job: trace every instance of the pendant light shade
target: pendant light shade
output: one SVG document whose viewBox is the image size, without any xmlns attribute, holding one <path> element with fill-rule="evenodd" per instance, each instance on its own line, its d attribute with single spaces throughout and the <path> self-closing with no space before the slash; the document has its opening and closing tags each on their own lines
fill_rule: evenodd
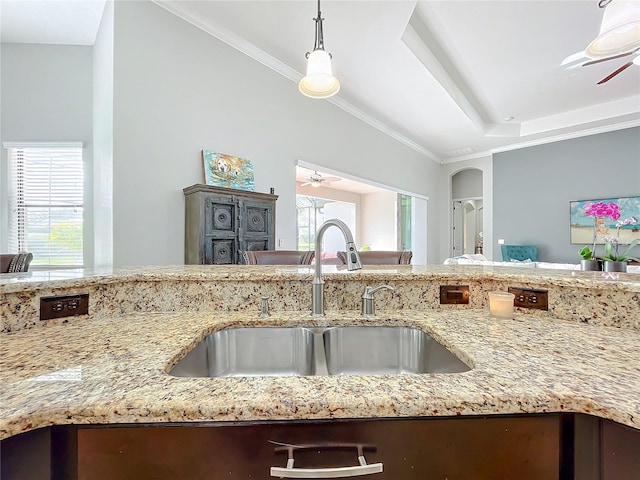
<svg viewBox="0 0 640 480">
<path fill-rule="evenodd" d="M 640 47 L 640 1 L 636 0 L 611 0 L 605 9 L 599 35 L 589 44 L 585 50 L 585 55 L 590 58 L 599 59 L 630 52 Z"/>
<path fill-rule="evenodd" d="M 306 96 L 313 98 L 327 98 L 336 94 L 340 88 L 340 84 L 336 77 L 333 76 L 331 61 L 331 55 L 324 50 L 322 20 L 320 9 L 320 0 L 318 0 L 318 7 L 315 30 L 315 42 L 313 51 L 306 54 L 308 60 L 307 65 L 306 74 L 301 80 L 299 84 L 299 91 Z"/>
<path fill-rule="evenodd" d="M 300 92 L 309 97 L 316 98 L 327 98 L 337 93 L 340 88 L 340 84 L 336 77 L 334 77 L 332 73 L 331 58 L 329 54 L 323 50 L 315 50 L 309 54 L 306 74 L 299 83 L 299 88 Z"/>
</svg>

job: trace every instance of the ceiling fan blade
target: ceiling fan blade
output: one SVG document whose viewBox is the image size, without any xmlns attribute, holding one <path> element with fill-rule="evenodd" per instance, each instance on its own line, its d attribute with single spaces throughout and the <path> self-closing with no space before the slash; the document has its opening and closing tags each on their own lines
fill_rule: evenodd
<svg viewBox="0 0 640 480">
<path fill-rule="evenodd" d="M 580 51 L 570 55 L 563 60 L 561 64 L 561 67 L 580 61 L 586 60 L 586 58 L 584 54 L 584 51 Z"/>
<path fill-rule="evenodd" d="M 634 51 L 629 52 L 609 57 L 590 61 L 583 64 L 582 63 L 582 67 L 584 67 L 592 65 L 611 60 L 625 57 L 634 54 L 638 50 L 634 50 Z"/>
<path fill-rule="evenodd" d="M 608 81 L 626 69 L 632 65 L 633 65 L 633 62 L 629 62 L 627 63 L 616 70 L 609 75 L 598 82 L 596 83 L 599 85 L 604 83 Z"/>
<path fill-rule="evenodd" d="M 304 182 L 306 183 L 302 183 L 300 186 L 302 187 L 307 186 L 311 184 L 311 182 Z"/>
</svg>

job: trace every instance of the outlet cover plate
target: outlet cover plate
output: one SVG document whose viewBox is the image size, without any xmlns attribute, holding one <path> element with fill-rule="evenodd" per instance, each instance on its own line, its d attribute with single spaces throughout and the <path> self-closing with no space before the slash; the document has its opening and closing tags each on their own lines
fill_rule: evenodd
<svg viewBox="0 0 640 480">
<path fill-rule="evenodd" d="M 81 294 L 40 297 L 40 320 L 47 320 L 66 317 L 82 315 L 88 314 L 89 298 L 88 292 Z"/>
<path fill-rule="evenodd" d="M 516 307 L 533 309 L 548 310 L 548 291 L 543 289 L 530 289 L 524 288 L 508 287 L 508 292 L 509 292 L 515 295 L 514 302 L 514 306 Z"/>
<path fill-rule="evenodd" d="M 469 285 L 440 285 L 440 304 L 469 304 Z"/>
</svg>

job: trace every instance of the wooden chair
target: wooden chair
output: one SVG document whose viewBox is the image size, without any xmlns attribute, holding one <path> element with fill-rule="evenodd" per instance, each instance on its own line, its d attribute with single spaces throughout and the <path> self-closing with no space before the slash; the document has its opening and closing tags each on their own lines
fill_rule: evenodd
<svg viewBox="0 0 640 480">
<path fill-rule="evenodd" d="M 262 251 L 243 251 L 243 256 L 245 264 L 250 265 L 310 265 L 314 259 L 315 251 L 301 251 L 279 250 L 266 250 Z"/>
<path fill-rule="evenodd" d="M 358 252 L 362 265 L 384 265 L 411 264 L 412 251 L 364 251 Z M 342 263 L 346 265 L 347 262 L 346 257 L 346 252 L 342 251 L 336 252 Z"/>
<path fill-rule="evenodd" d="M 0 273 L 6 273 L 27 272 L 33 257 L 33 253 L 24 252 L 16 254 L 0 254 Z"/>
</svg>

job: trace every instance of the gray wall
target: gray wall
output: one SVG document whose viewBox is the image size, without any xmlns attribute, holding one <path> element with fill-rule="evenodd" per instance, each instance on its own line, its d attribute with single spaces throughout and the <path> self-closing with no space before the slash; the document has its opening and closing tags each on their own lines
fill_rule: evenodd
<svg viewBox="0 0 640 480">
<path fill-rule="evenodd" d="M 92 46 L 33 45 L 32 44 L 2 44 L 2 106 L 2 141 L 84 141 L 90 144 L 92 136 Z"/>
<path fill-rule="evenodd" d="M 494 243 L 500 238 L 505 239 L 505 244 L 533 244 L 539 247 L 539 261 L 578 263 L 580 259 L 578 253 L 583 245 L 571 245 L 569 227 L 569 201 L 576 200 L 607 198 L 640 195 L 640 127 L 627 129 L 495 154 L 493 161 L 494 209 L 493 224 Z"/>
<path fill-rule="evenodd" d="M 83 156 L 85 168 L 85 213 L 92 210 L 91 178 L 92 160 L 92 46 L 37 45 L 31 44 L 1 44 L 1 122 L 0 139 L 4 142 L 82 141 L 84 145 Z M 93 250 L 92 217 L 85 215 L 85 263 L 91 265 Z M 0 174 L 3 182 L 0 189 L 6 190 L 6 151 L 3 147 Z M 6 205 L 1 208 L 0 226 L 6 225 L 7 216 Z M 2 249 L 6 252 L 6 239 L 2 239 Z M 6 233 L 6 227 L 0 230 Z"/>
<path fill-rule="evenodd" d="M 296 84 L 150 2 L 114 2 L 114 134 L 113 181 L 114 265 L 183 263 L 184 211 L 182 188 L 204 180 L 200 152 L 205 147 L 253 161 L 257 191 L 268 192 L 272 186 L 278 194 L 276 236 L 284 240 L 283 248 L 295 249 L 295 161 L 301 160 L 433 198 L 429 203 L 428 218 L 437 219 L 440 166 L 328 102 L 306 98 L 299 93 Z M 429 230 L 430 261 L 438 261 L 438 231 L 434 228 Z M 305 46 L 301 46 L 301 71 L 304 66 Z"/>
</svg>

